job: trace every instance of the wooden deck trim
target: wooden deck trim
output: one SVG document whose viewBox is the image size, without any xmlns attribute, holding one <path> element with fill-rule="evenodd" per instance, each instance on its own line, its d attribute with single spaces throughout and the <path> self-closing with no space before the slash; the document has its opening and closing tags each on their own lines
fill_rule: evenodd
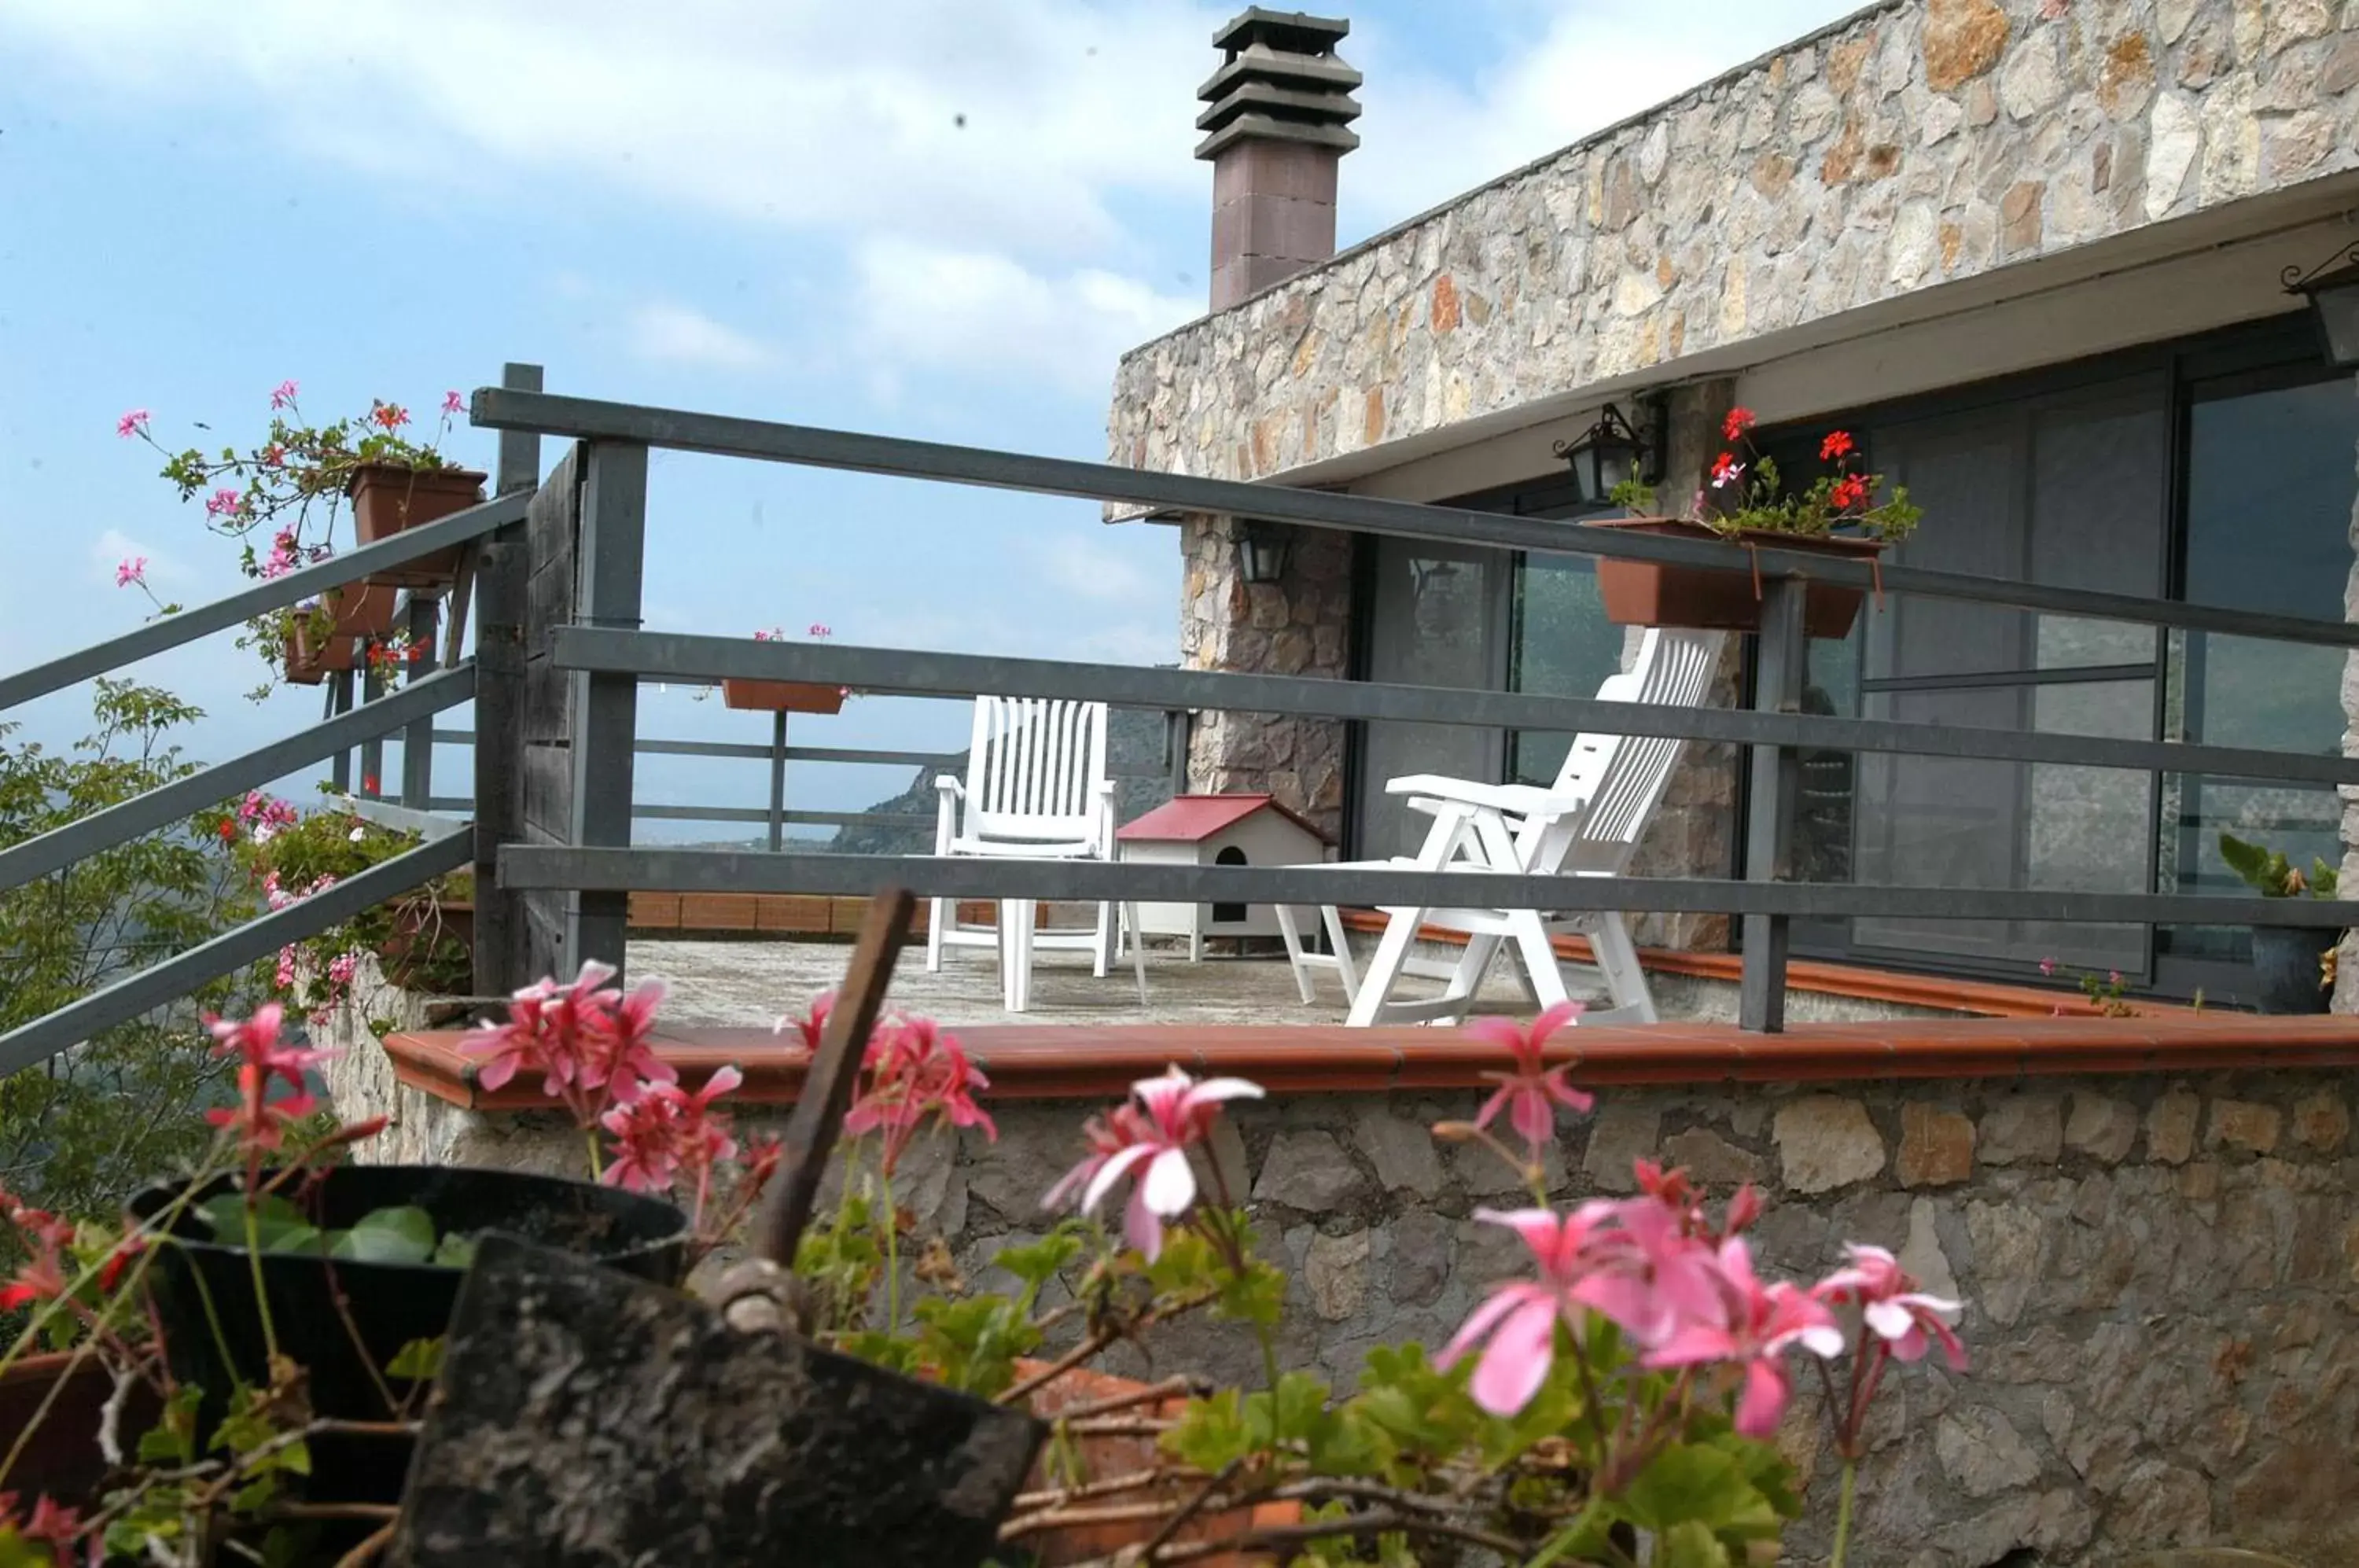
<svg viewBox="0 0 2359 1568">
<path fill-rule="evenodd" d="M 1802 1025 L 1775 1037 L 1746 1033 L 1729 1024 L 1686 1023 L 1565 1029 L 1549 1043 L 1548 1062 L 1572 1065 L 1574 1081 L 1586 1087 L 2155 1073 L 2359 1066 L 2359 1017 L 2277 1018 L 2213 1011 L 2112 1018 L 1908 1019 Z M 1451 1030 L 1410 1027 L 1352 1030 L 1341 1026 L 1049 1025 L 980 1025 L 953 1031 L 992 1082 L 989 1100 L 1118 1099 L 1132 1082 L 1175 1063 L 1192 1073 L 1245 1075 L 1278 1093 L 1382 1093 L 1408 1089 L 1485 1091 L 1513 1062 L 1506 1050 Z M 791 1104 L 800 1087 L 806 1058 L 800 1046 L 761 1028 L 670 1029 L 658 1034 L 658 1052 L 690 1083 L 730 1063 L 746 1074 L 739 1103 Z M 477 1111 L 548 1108 L 535 1074 L 520 1074 L 495 1093 L 481 1089 L 461 1030 L 394 1034 L 384 1042 L 399 1083 Z"/>
<path fill-rule="evenodd" d="M 1999 1018 L 2104 1017 L 2079 990 L 2014 985 L 1795 958 L 1788 965 L 1788 989 Z M 1735 985 L 1741 976 L 1742 956 L 1730 953 L 1640 948 L 1641 964 L 1649 972 L 1711 979 Z M 1595 960 L 1586 938 L 1562 933 L 1550 939 L 1559 958 L 1589 964 Z M 1375 910 L 1344 910 L 1341 917 L 1348 929 L 1372 934 L 1383 931 L 1386 918 Z M 2193 1012 L 2182 1004 L 2138 997 L 2135 1004 L 2142 1013 Z M 1429 926 L 1420 930 L 1421 940 L 1462 946 L 1464 935 Z"/>
</svg>

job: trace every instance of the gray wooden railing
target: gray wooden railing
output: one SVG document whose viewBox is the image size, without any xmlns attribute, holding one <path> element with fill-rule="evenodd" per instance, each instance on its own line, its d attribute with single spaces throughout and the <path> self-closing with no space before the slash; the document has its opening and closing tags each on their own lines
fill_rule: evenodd
<svg viewBox="0 0 2359 1568">
<path fill-rule="evenodd" d="M 640 736 L 636 695 L 640 682 L 712 683 L 730 677 L 840 684 L 875 693 L 957 698 L 986 693 L 1089 700 L 1177 713 L 1225 711 L 1499 728 L 1667 735 L 1736 745 L 1750 754 L 1746 857 L 1741 879 L 1485 876 L 1480 901 L 1495 907 L 1728 913 L 1743 920 L 1742 1023 L 1757 1030 L 1782 1029 L 1788 926 L 1808 916 L 2315 926 L 2359 924 L 2359 901 L 1791 882 L 1788 865 L 1800 749 L 1970 757 L 2311 785 L 2359 785 L 2359 760 L 2246 748 L 1802 714 L 1803 594 L 1812 580 L 2164 628 L 2359 648 L 2359 626 L 1897 566 L 1883 568 L 1766 547 L 1756 552 L 1765 604 L 1750 709 L 1662 708 L 1520 693 L 648 632 L 640 624 L 648 451 L 660 448 L 1462 544 L 1726 568 L 1725 545 L 1339 494 L 1218 480 L 545 394 L 538 366 L 510 365 L 503 386 L 473 394 L 473 422 L 501 432 L 494 501 L 0 680 L 0 711 L 405 561 L 465 545 L 453 625 L 474 597 L 474 653 L 452 633 L 440 670 L 421 669 L 400 690 L 338 702 L 319 724 L 0 854 L 0 890 L 179 820 L 207 803 L 400 731 L 405 757 L 400 805 L 375 808 L 427 831 L 419 848 L 0 1036 L 0 1073 L 35 1062 L 426 880 L 472 862 L 477 877 L 476 990 L 488 993 L 595 957 L 620 964 L 631 890 L 861 894 L 888 883 L 954 898 L 1447 906 L 1469 901 L 1467 873 L 852 856 L 796 850 L 782 827 L 875 816 L 785 810 L 782 779 L 787 760 L 940 765 L 941 754 L 673 740 Z M 654 754 L 769 758 L 774 780 L 769 808 L 645 804 L 634 798 L 635 757 Z M 768 852 L 634 847 L 635 817 L 766 822 Z M 473 745 L 473 794 L 434 797 L 430 758 L 434 744 Z M 473 730 L 436 730 L 433 716 L 473 697 Z M 538 446 L 544 435 L 572 443 L 544 478 Z M 411 624 L 431 639 L 436 608 L 426 603 Z"/>
</svg>

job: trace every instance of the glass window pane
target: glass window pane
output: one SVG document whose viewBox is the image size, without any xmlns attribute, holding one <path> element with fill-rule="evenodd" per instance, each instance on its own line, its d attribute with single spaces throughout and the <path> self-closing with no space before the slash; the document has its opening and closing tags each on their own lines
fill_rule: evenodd
<svg viewBox="0 0 2359 1568">
<path fill-rule="evenodd" d="M 1624 629 L 1606 621 L 1593 561 L 1567 557 L 1527 557 L 1517 571 L 1509 689 L 1530 693 L 1585 698 L 1593 696 L 1602 683 L 1619 670 L 1625 637 Z M 1544 787 L 1553 784 L 1573 738 L 1570 732 L 1518 731 L 1509 735 L 1510 779 Z"/>
<path fill-rule="evenodd" d="M 1485 689 L 1496 684 L 1498 615 L 1508 557 L 1502 551 L 1454 547 L 1432 542 L 1386 539 L 1376 542 L 1367 669 L 1368 679 L 1380 682 Z M 1453 725 L 1370 723 L 1364 728 L 1360 775 L 1359 854 L 1371 858 L 1415 852 L 1428 822 L 1385 790 L 1388 779 L 1423 772 L 1492 781 L 1499 776 L 1499 737 L 1496 732 Z"/>
<path fill-rule="evenodd" d="M 2190 602 L 2340 620 L 2351 562 L 2349 530 L 2355 488 L 2351 453 L 2359 444 L 2359 404 L 2345 379 L 2198 397 L 2190 413 L 2187 488 L 2186 596 Z M 2345 724 L 2340 692 L 2345 658 L 2339 649 L 2190 633 L 2179 671 L 2184 713 L 2174 715 L 2178 734 L 2205 743 L 2330 756 L 2340 754 Z M 2174 855 L 2172 882 L 2182 892 L 2234 895 L 2245 889 L 2220 858 L 2216 843 L 2222 830 L 2281 849 L 2298 864 L 2341 857 L 2340 805 L 2332 789 L 2274 787 L 2181 776 L 2171 780 L 2174 810 L 2165 838 Z M 2249 955 L 2249 935 L 2238 928 L 2177 928 L 2159 934 L 2160 947 L 2174 956 L 2240 964 Z"/>
</svg>

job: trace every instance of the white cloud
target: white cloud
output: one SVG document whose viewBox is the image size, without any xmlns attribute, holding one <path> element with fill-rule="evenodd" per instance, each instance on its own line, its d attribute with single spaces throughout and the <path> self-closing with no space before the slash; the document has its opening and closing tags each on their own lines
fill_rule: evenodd
<svg viewBox="0 0 2359 1568">
<path fill-rule="evenodd" d="M 1067 537 L 1034 544 L 1031 553 L 1041 583 L 1057 591 L 1096 602 L 1112 604 L 1169 603 L 1177 588 L 1170 572 L 1150 572 L 1142 562 L 1133 541 Z"/>
<path fill-rule="evenodd" d="M 651 7 L 636 0 L 426 0 L 322 26 L 314 0 L 242 0 L 231 6 L 158 5 L 152 0 L 17 0 L 0 12 L 0 37 L 17 73 L 40 58 L 64 62 L 103 93 L 236 108 L 260 115 L 298 149 L 427 188 L 506 170 L 623 186 L 664 206 L 701 208 L 758 224 L 909 234 L 935 240 L 1077 255 L 1123 240 L 1109 200 L 1122 191 L 1198 189 L 1187 111 L 1218 9 L 1160 0 L 898 0 L 887 6 L 679 0 Z"/>
<path fill-rule="evenodd" d="M 866 8 L 799 0 L 426 0 L 321 27 L 313 0 L 241 0 L 234 5 L 158 5 L 153 0 L 13 0 L 0 7 L 0 42 L 21 89 L 56 84 L 79 114 L 112 103 L 148 116 L 210 108 L 259 128 L 299 154 L 365 173 L 380 191 L 423 200 L 454 189 L 503 201 L 545 200 L 550 189 L 619 193 L 636 210 L 702 214 L 840 243 L 850 260 L 852 308 L 840 318 L 810 313 L 819 342 L 795 344 L 797 359 L 842 365 L 887 399 L 919 371 L 947 371 L 1102 397 L 1116 354 L 1201 312 L 1201 284 L 1167 293 L 1172 280 L 1200 277 L 1210 181 L 1191 155 L 1193 92 L 1214 62 L 1208 38 L 1235 0 L 902 0 Z M 1362 147 L 1342 169 L 1345 242 L 1465 191 L 1843 14 L 1856 0 L 1460 0 L 1446 19 L 1462 46 L 1446 69 L 1429 58 L 1430 21 L 1413 37 L 1376 14 L 1355 27 L 1342 52 L 1366 74 Z M 681 304 L 654 301 L 624 317 L 630 344 L 646 356 L 712 368 L 747 370 L 773 358 L 766 344 Z M 1140 217 L 1201 212 L 1179 246 Z M 560 294 L 596 287 L 569 277 Z"/>
<path fill-rule="evenodd" d="M 691 308 L 670 301 L 651 301 L 636 308 L 629 317 L 628 341 L 633 353 L 642 359 L 663 365 L 717 370 L 748 370 L 763 368 L 775 359 L 772 351 L 765 344 Z"/>
<path fill-rule="evenodd" d="M 1095 268 L 1052 275 L 1032 270 L 1006 254 L 929 246 L 894 239 L 877 239 L 860 246 L 855 256 L 859 332 L 870 346 L 897 363 L 970 373 L 1017 384 L 1037 374 L 1076 394 L 1103 394 L 1120 352 L 1178 325 L 1201 310 L 1195 299 L 1160 294 L 1138 280 Z"/>
</svg>

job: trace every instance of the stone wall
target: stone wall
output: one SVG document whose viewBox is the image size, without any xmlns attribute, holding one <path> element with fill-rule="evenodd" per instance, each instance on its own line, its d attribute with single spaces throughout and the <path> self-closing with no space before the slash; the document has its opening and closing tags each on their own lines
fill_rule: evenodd
<svg viewBox="0 0 2359 1568">
<path fill-rule="evenodd" d="M 1118 369 L 1109 421 L 1109 460 L 1142 468 L 1245 480 L 1435 430 L 1914 292 L 2359 166 L 2359 7 L 2341 0 L 1908 0 L 1877 6 L 1490 184 L 1252 299 L 1133 351 Z"/>
<path fill-rule="evenodd" d="M 1182 663 L 1185 668 L 1342 679 L 1347 674 L 1351 630 L 1353 538 L 1341 532 L 1296 528 L 1282 582 L 1247 584 L 1237 571 L 1234 519 L 1190 516 L 1180 525 L 1183 562 Z M 1211 711 L 1198 715 L 1191 734 L 1189 788 L 1201 792 L 1266 791 L 1309 819 L 1341 842 L 1346 726 L 1340 721 Z"/>
<path fill-rule="evenodd" d="M 2316 1565 L 2349 1563 L 2359 1536 L 2359 1461 L 2352 1446 L 2359 1345 L 2350 1310 L 2359 1258 L 2348 1092 L 2342 1073 L 2285 1071 L 2196 1082 L 2147 1078 L 1614 1090 L 1549 1153 L 1550 1184 L 1561 1198 L 1626 1192 L 1633 1156 L 1673 1160 L 1718 1189 L 1755 1180 L 1772 1200 L 1755 1234 L 1765 1265 L 1793 1277 L 1824 1271 L 1847 1238 L 1890 1247 L 1930 1289 L 1960 1297 L 1973 1366 L 1961 1377 L 1936 1364 L 1905 1369 L 1886 1394 L 1862 1481 L 1855 1562 L 1906 1568 L 2108 1564 L 2129 1546 L 2210 1542 L 2276 1549 Z M 1234 1189 L 1249 1194 L 1267 1247 L 1293 1279 L 1285 1359 L 1349 1384 L 1371 1345 L 1447 1339 L 1490 1283 L 1525 1269 L 1513 1236 L 1471 1218 L 1478 1204 L 1513 1203 L 1512 1184 L 1486 1154 L 1432 1142 L 1427 1125 L 1470 1110 L 1467 1093 L 1299 1095 L 1242 1107 L 1213 1147 Z M 1082 1103 L 997 1103 L 1000 1141 L 935 1145 L 904 1172 L 896 1195 L 950 1241 L 962 1271 L 986 1284 L 996 1248 L 1040 1233 L 1038 1197 L 1075 1157 Z M 480 1116 L 394 1085 L 362 1057 L 332 1067 L 341 1112 L 395 1116 L 375 1156 L 573 1170 L 579 1137 L 546 1116 Z M 1807 1385 L 1780 1444 L 1810 1475 L 1808 1518 L 1790 1533 L 1793 1561 L 1822 1561 L 1837 1475 Z M 1230 1330 L 1201 1322 L 1174 1329 L 1156 1367 L 1252 1379 L 1258 1356 Z"/>
</svg>

